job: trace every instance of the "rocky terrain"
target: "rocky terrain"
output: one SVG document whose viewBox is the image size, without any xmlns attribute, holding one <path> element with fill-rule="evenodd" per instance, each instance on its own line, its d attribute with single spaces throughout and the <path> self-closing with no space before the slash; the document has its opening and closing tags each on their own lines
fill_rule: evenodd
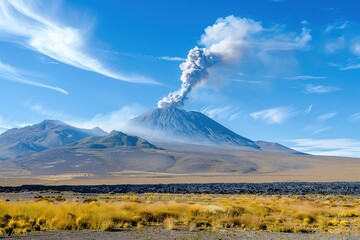
<svg viewBox="0 0 360 240">
<path fill-rule="evenodd" d="M 68 186 L 70 185 L 58 186 L 30 185 L 26 185 L 15 187 L 0 187 L 0 192 L 17 192 L 24 191 L 24 192 L 53 190 L 54 191 L 69 191 L 83 193 L 103 193 L 103 194 L 111 192 L 118 193 L 127 193 L 131 192 L 136 193 L 145 193 L 149 192 L 154 193 L 168 193 L 185 194 L 189 193 L 222 194 L 297 194 L 301 195 L 306 194 L 322 194 L 327 195 L 331 194 L 352 195 L 360 195 L 360 182 L 339 182 L 319 183 L 315 182 L 311 183 L 295 182 L 290 182 L 286 183 L 282 182 L 276 183 L 220 183 L 198 184 L 137 184 L 121 185 L 95 185 L 89 186 L 85 185 L 77 186 Z"/>
<path fill-rule="evenodd" d="M 95 148 L 93 149 L 102 148 L 109 148 L 121 146 L 133 147 L 142 148 L 147 148 L 156 149 L 156 146 L 141 138 L 134 136 L 130 136 L 122 132 L 113 130 L 110 134 L 103 136 L 90 136 L 83 139 L 71 145 L 72 147 L 79 148 Z"/>
<path fill-rule="evenodd" d="M 146 228 L 142 229 L 134 229 L 115 232 L 91 231 L 56 231 L 36 232 L 25 235 L 9 236 L 0 237 L 8 240 L 23 239 L 37 239 L 60 240 L 68 239 L 75 240 L 86 240 L 101 239 L 105 240 L 122 239 L 143 240 L 141 239 L 154 240 L 166 240 L 170 239 L 177 240 L 193 239 L 202 240 L 219 240 L 217 239 L 230 240 L 237 239 L 250 240 L 254 239 L 261 240 L 269 240 L 276 239 L 291 240 L 295 239 L 304 240 L 308 239 L 327 240 L 335 240 L 340 239 L 355 240 L 360 238 L 357 234 L 353 236 L 350 234 L 344 236 L 344 234 L 328 233 L 314 233 L 310 234 L 298 233 L 277 233 L 265 231 L 257 232 L 249 230 L 247 231 L 241 231 L 228 229 L 224 229 L 221 231 L 195 231 L 191 232 L 185 231 L 171 231 L 161 228 Z"/>
</svg>

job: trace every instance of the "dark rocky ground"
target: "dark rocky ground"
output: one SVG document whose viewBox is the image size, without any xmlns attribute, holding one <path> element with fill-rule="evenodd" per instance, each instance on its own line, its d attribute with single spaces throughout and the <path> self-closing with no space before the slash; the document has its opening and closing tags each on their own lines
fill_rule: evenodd
<svg viewBox="0 0 360 240">
<path fill-rule="evenodd" d="M 277 233 L 262 231 L 264 232 L 244 231 L 236 231 L 232 230 L 220 231 L 196 231 L 192 232 L 184 231 L 171 231 L 160 228 L 145 228 L 143 229 L 135 229 L 116 232 L 88 231 L 56 231 L 36 232 L 24 235 L 19 235 L 7 237 L 0 235 L 0 239 L 8 239 L 6 240 L 21 239 L 27 240 L 34 239 L 59 240 L 94 240 L 98 239 L 107 240 L 119 239 L 128 240 L 194 240 L 230 240 L 239 239 L 248 240 L 252 239 L 263 240 L 275 240 L 279 239 L 286 240 L 294 239 L 305 240 L 309 239 L 316 240 L 335 240 L 339 239 L 354 240 L 359 239 L 360 236 L 353 236 L 350 234 L 322 233 L 305 234 L 303 233 Z"/>
<path fill-rule="evenodd" d="M 147 184 L 139 185 L 135 184 L 127 185 L 90 185 L 74 186 L 70 185 L 56 186 L 34 185 L 26 185 L 15 187 L 0 187 L 0 192 L 40 191 L 52 190 L 55 191 L 70 191 L 82 193 L 107 193 L 111 192 L 118 193 L 127 193 L 131 192 L 136 193 L 144 193 L 148 192 L 157 193 L 174 193 L 178 194 L 195 193 L 218 194 L 296 194 L 303 195 L 301 194 L 348 195 L 360 195 L 360 182 L 332 182 L 326 183 L 310 182 L 280 182 L 278 183 L 219 183 L 197 184 Z"/>
</svg>

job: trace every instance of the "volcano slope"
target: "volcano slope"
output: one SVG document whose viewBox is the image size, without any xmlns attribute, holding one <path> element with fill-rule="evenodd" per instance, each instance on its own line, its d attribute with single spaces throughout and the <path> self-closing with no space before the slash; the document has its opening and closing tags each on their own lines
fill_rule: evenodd
<svg viewBox="0 0 360 240">
<path fill-rule="evenodd" d="M 261 148 L 251 140 L 235 133 L 202 113 L 193 111 L 188 111 L 176 108 L 158 108 L 150 110 L 131 120 L 130 124 L 135 131 L 135 134 L 154 140 L 166 140 L 172 142 L 182 142 L 206 145 L 210 144 L 219 146 L 232 146 L 256 149 Z"/>
</svg>

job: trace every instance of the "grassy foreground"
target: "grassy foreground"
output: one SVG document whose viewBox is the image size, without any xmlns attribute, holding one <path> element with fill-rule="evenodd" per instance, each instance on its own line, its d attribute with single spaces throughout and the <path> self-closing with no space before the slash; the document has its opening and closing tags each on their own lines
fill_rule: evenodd
<svg viewBox="0 0 360 240">
<path fill-rule="evenodd" d="M 228 228 L 263 230 L 278 232 L 301 232 L 308 233 L 318 231 L 324 231 L 348 234 L 360 234 L 360 200 L 359 196 L 285 195 L 207 195 L 186 194 L 182 195 L 172 194 L 138 194 L 118 195 L 112 194 L 93 197 L 75 197 L 67 199 L 63 196 L 42 196 L 38 194 L 33 200 L 0 201 L 0 234 L 15 234 L 47 230 L 79 230 L 86 229 L 95 230 L 114 231 L 126 228 L 141 228 L 145 226 L 163 226 L 169 230 L 214 230 Z"/>
</svg>

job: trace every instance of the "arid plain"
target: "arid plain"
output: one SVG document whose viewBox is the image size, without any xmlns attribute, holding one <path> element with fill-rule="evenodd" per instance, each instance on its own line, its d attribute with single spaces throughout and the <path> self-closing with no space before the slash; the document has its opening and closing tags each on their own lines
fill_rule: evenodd
<svg viewBox="0 0 360 240">
<path fill-rule="evenodd" d="M 0 173 L 2 185 L 45 184 L 53 185 L 70 184 L 76 185 L 87 184 L 140 184 L 173 183 L 254 182 L 331 182 L 360 181 L 360 160 L 355 158 L 330 157 L 301 154 L 292 154 L 272 152 L 271 153 L 245 149 L 198 146 L 181 144 L 159 144 L 160 150 L 113 149 L 101 152 L 81 149 L 77 151 L 55 150 L 50 154 L 38 153 L 25 161 L 0 162 Z M 53 159 L 49 161 L 48 156 L 62 156 L 59 160 Z"/>
</svg>

